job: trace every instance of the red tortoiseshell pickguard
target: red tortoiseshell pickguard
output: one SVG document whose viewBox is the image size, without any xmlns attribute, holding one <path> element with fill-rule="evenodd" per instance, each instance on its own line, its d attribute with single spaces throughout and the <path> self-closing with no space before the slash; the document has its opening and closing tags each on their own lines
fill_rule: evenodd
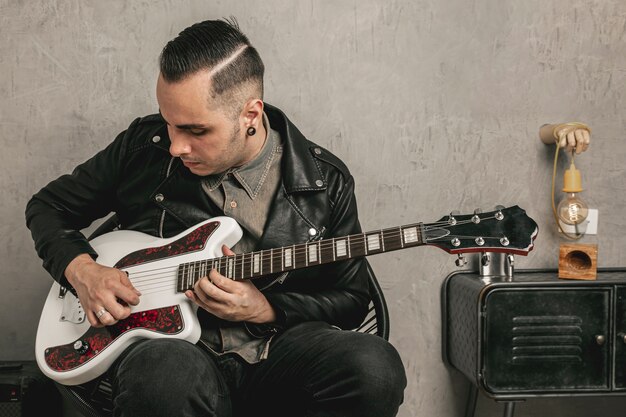
<svg viewBox="0 0 626 417">
<path fill-rule="evenodd" d="M 60 372 L 73 370 L 100 354 L 122 334 L 139 328 L 163 334 L 172 335 L 181 332 L 183 328 L 183 319 L 178 306 L 169 306 L 161 308 L 131 314 L 127 319 L 121 320 L 114 325 L 101 328 L 91 328 L 79 339 L 88 343 L 89 347 L 85 353 L 81 354 L 74 349 L 74 341 L 65 345 L 60 345 L 46 349 L 45 354 L 46 363 L 53 369 Z"/>
<path fill-rule="evenodd" d="M 219 222 L 210 222 L 201 226 L 179 239 L 167 245 L 142 249 L 131 253 L 125 256 L 115 264 L 115 268 L 122 268 L 140 264 L 185 253 L 198 251 L 203 249 L 208 239 L 219 226 Z"/>
</svg>

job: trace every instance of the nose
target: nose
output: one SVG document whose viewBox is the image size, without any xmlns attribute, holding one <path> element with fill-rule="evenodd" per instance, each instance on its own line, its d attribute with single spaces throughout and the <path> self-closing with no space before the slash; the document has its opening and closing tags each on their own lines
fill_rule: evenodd
<svg viewBox="0 0 626 417">
<path fill-rule="evenodd" d="M 190 153 L 191 149 L 190 145 L 186 138 L 184 134 L 173 129 L 168 129 L 168 133 L 170 138 L 170 142 L 171 142 L 169 150 L 170 154 L 175 157 L 179 157 Z"/>
</svg>

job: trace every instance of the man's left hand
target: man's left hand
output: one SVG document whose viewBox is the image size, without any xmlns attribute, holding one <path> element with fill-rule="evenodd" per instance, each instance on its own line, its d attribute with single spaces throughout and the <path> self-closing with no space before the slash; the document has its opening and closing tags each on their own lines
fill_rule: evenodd
<svg viewBox="0 0 626 417">
<path fill-rule="evenodd" d="M 185 292 L 186 296 L 204 309 L 216 316 L 225 320 L 236 322 L 246 321 L 253 323 L 270 323 L 276 321 L 276 314 L 273 308 L 266 298 L 251 281 L 235 281 L 225 277 L 214 269 L 210 271 L 208 277 L 201 278 L 194 286 L 194 290 Z M 225 244 L 222 248 L 224 255 L 229 256 L 235 255 Z"/>
</svg>

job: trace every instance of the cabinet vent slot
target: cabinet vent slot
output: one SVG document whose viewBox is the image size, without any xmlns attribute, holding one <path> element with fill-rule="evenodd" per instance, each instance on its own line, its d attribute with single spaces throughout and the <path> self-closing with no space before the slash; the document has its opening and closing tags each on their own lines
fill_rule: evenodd
<svg viewBox="0 0 626 417">
<path fill-rule="evenodd" d="M 542 362 L 553 362 L 582 363 L 582 319 L 577 316 L 519 316 L 512 319 L 512 342 L 511 359 L 513 364 L 532 364 L 536 365 Z"/>
</svg>

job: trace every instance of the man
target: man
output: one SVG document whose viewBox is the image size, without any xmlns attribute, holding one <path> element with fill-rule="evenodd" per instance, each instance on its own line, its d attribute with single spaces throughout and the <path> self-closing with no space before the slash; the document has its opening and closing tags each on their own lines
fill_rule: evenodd
<svg viewBox="0 0 626 417">
<path fill-rule="evenodd" d="M 241 223 L 245 235 L 233 249 L 240 252 L 302 243 L 308 240 L 360 233 L 354 194 L 354 180 L 342 161 L 306 139 L 281 111 L 263 102 L 263 62 L 236 25 L 223 21 L 206 21 L 187 28 L 166 45 L 161 55 L 157 92 L 160 114 L 137 119 L 112 144 L 79 167 L 42 188 L 27 205 L 26 218 L 45 268 L 63 285 L 71 285 L 76 291 L 92 326 L 110 325 L 130 315 L 130 305 L 137 305 L 142 298 L 123 271 L 97 264 L 97 255 L 78 230 L 113 211 L 117 214 L 121 227 L 163 237 L 173 236 L 210 217 L 227 214 Z M 380 337 L 342 330 L 354 328 L 362 321 L 368 306 L 367 263 L 362 258 L 294 271 L 270 281 L 260 289 L 251 282 L 234 282 L 213 270 L 185 295 L 200 307 L 197 312 L 203 329 L 198 345 L 178 340 L 144 340 L 129 347 L 109 370 L 114 386 L 115 415 L 188 416 L 272 415 L 277 416 L 394 416 L 402 400 L 406 380 L 399 354 Z M 232 255 L 234 251 L 224 246 L 224 254 Z"/>
</svg>

